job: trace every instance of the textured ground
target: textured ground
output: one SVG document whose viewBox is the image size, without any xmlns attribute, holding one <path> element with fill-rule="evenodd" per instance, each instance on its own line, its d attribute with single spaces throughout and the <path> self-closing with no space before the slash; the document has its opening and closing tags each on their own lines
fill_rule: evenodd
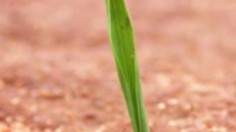
<svg viewBox="0 0 236 132">
<path fill-rule="evenodd" d="M 107 34 L 104 1 L 72 0 L 46 0 L 36 1 L 24 0 L 20 1 L 0 0 L 0 124 L 0 132 L 131 132 L 128 118 L 115 70 L 111 50 L 108 43 Z M 139 59 L 142 76 L 143 87 L 150 125 L 152 132 L 236 132 L 236 25 L 236 2 L 232 0 L 184 0 L 180 1 L 172 0 L 158 0 L 140 1 L 128 0 L 129 5 L 135 26 L 137 37 Z"/>
</svg>

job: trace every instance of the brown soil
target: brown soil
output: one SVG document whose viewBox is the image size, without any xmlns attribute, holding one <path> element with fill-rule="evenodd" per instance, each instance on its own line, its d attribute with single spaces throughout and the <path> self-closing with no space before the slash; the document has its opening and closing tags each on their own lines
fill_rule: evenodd
<svg viewBox="0 0 236 132">
<path fill-rule="evenodd" d="M 58 0 L 52 1 L 42 0 L 38 1 L 24 0 L 20 1 L 0 0 L 0 112 L 0 132 L 131 132 L 129 121 L 117 77 L 107 35 L 104 1 L 74 0 Z M 154 132 L 236 132 L 236 25 L 236 2 L 232 0 L 184 0 L 180 1 L 172 0 L 162 0 L 132 1 L 128 1 L 136 31 L 140 66 L 142 75 L 143 88 L 148 112 L 150 128 Z"/>
</svg>

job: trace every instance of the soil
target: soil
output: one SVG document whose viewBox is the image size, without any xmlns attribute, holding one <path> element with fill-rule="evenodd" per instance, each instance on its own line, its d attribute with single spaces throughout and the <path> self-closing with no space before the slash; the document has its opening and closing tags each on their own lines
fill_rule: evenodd
<svg viewBox="0 0 236 132">
<path fill-rule="evenodd" d="M 0 0 L 0 124 L 0 132 L 132 132 L 115 68 L 107 33 L 105 6 L 103 1 L 74 0 L 36 1 L 26 0 L 18 1 Z M 232 0 L 184 0 L 180 1 L 172 0 L 158 0 L 140 1 L 128 0 L 128 2 L 136 31 L 137 45 L 144 95 L 149 118 L 149 124 L 152 132 L 236 132 L 236 25 L 236 2 Z"/>
</svg>

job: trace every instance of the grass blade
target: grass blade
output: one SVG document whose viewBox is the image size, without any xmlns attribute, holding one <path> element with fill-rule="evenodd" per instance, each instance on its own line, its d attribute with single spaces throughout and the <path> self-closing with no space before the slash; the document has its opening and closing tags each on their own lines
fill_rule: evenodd
<svg viewBox="0 0 236 132">
<path fill-rule="evenodd" d="M 131 23 L 125 2 L 124 0 L 106 0 L 107 9 L 108 17 L 109 29 L 111 44 L 116 63 L 116 65 L 120 81 L 124 95 L 126 103 L 131 120 L 133 128 L 135 132 L 149 132 L 143 98 L 140 81 L 139 72 L 137 61 L 135 46 L 133 29 Z"/>
</svg>

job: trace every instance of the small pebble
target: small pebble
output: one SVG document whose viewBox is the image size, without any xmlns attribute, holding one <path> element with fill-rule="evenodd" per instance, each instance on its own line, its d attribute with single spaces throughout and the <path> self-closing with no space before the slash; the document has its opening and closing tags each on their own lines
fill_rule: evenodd
<svg viewBox="0 0 236 132">
<path fill-rule="evenodd" d="M 31 113 L 36 113 L 38 110 L 38 106 L 36 105 L 30 105 L 28 109 Z"/>
<path fill-rule="evenodd" d="M 174 127 L 178 125 L 178 122 L 173 120 L 170 120 L 168 123 L 168 125 Z"/>
<path fill-rule="evenodd" d="M 162 110 L 166 109 L 166 104 L 162 102 L 158 104 L 158 109 Z"/>
<path fill-rule="evenodd" d="M 22 123 L 20 122 L 16 122 L 12 124 L 11 127 L 11 132 L 31 132 L 31 129 Z"/>
<path fill-rule="evenodd" d="M 0 80 L 0 90 L 4 88 L 5 84 L 3 80 Z"/>
<path fill-rule="evenodd" d="M 13 118 L 9 116 L 5 118 L 5 121 L 8 123 L 12 123 L 13 122 Z"/>
<path fill-rule="evenodd" d="M 20 98 L 16 97 L 15 97 L 11 99 L 11 104 L 14 105 L 18 105 L 20 102 Z"/>
<path fill-rule="evenodd" d="M 0 132 L 7 132 L 8 130 L 8 126 L 6 124 L 0 123 Z"/>
<path fill-rule="evenodd" d="M 176 99 L 169 99 L 168 102 L 169 105 L 178 105 L 179 103 L 180 102 Z"/>
<path fill-rule="evenodd" d="M 227 132 L 227 129 L 223 127 L 215 126 L 211 128 L 211 132 Z"/>
</svg>

